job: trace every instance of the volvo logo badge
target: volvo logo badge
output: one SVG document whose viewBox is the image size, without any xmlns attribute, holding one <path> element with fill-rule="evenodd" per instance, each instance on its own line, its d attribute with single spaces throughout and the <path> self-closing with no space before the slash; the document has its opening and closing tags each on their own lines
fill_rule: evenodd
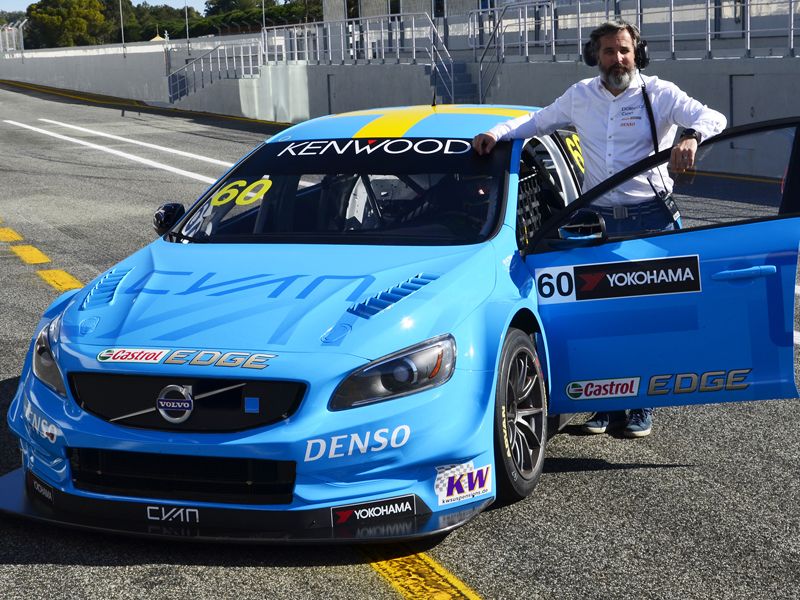
<svg viewBox="0 0 800 600">
<path fill-rule="evenodd" d="M 156 407 L 161 416 L 170 423 L 175 424 L 179 424 L 188 420 L 192 413 L 194 406 L 191 386 L 172 385 L 168 385 L 161 390 L 156 401 Z"/>
</svg>

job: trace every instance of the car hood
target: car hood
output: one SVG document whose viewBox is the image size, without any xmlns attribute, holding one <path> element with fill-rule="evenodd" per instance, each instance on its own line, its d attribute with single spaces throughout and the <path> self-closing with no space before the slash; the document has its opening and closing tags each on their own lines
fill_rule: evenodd
<svg viewBox="0 0 800 600">
<path fill-rule="evenodd" d="M 62 341 L 74 347 L 87 346 L 86 352 L 96 352 L 98 348 L 180 348 L 296 352 L 341 352 L 372 359 L 436 335 L 448 333 L 490 294 L 495 282 L 494 251 L 491 244 L 451 247 L 212 244 L 178 244 L 158 240 L 104 273 L 78 293 L 62 317 Z"/>
</svg>

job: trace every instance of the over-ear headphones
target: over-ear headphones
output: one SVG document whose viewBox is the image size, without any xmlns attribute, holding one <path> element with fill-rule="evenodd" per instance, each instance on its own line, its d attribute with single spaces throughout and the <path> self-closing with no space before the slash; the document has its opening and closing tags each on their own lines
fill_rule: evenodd
<svg viewBox="0 0 800 600">
<path fill-rule="evenodd" d="M 634 42 L 634 57 L 635 65 L 639 70 L 643 70 L 649 65 L 650 59 L 646 40 L 642 39 L 638 29 L 632 24 L 621 22 L 615 22 L 600 27 L 594 30 L 590 35 L 590 40 L 585 43 L 582 54 L 584 62 L 587 66 L 593 67 L 598 65 L 598 58 L 596 48 L 598 48 L 600 38 L 610 34 L 616 33 L 620 28 L 624 28 L 628 30 Z"/>
</svg>

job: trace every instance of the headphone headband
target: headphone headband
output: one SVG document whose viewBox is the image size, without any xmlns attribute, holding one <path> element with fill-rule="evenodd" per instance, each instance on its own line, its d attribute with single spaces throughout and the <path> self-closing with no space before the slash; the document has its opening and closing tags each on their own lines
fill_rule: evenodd
<svg viewBox="0 0 800 600">
<path fill-rule="evenodd" d="M 601 38 L 625 30 L 629 32 L 634 43 L 634 57 L 636 67 L 640 70 L 645 69 L 649 64 L 649 55 L 646 40 L 642 39 L 638 28 L 634 25 L 621 20 L 607 22 L 592 31 L 590 35 L 590 40 L 585 43 L 582 53 L 584 63 L 588 66 L 592 67 L 597 66 L 599 60 L 597 54 Z"/>
</svg>

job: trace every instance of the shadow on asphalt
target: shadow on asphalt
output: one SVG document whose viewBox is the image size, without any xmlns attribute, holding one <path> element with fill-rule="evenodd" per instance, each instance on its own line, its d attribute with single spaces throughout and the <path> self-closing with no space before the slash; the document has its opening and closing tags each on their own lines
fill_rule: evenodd
<svg viewBox="0 0 800 600">
<path fill-rule="evenodd" d="M 198 124 L 267 135 L 273 135 L 285 129 L 287 124 L 267 122 L 177 109 L 149 106 L 137 101 L 104 96 L 83 92 L 68 90 L 49 89 L 45 87 L 24 87 L 29 85 L 0 80 L 0 89 L 50 101 L 65 104 L 88 106 L 97 106 L 120 110 L 123 117 L 128 113 L 137 114 L 152 114 L 175 117 L 191 120 Z"/>
<path fill-rule="evenodd" d="M 643 463 L 611 463 L 602 459 L 584 458 L 564 458 L 552 457 L 546 459 L 544 464 L 543 473 L 550 473 L 590 472 L 599 471 L 645 469 L 684 468 L 695 466 L 690 464 L 664 463 L 663 464 Z"/>
<path fill-rule="evenodd" d="M 20 466 L 20 457 L 18 443 L 16 437 L 11 434 L 7 423 L 6 416 L 12 399 L 15 393 L 19 383 L 19 377 L 8 378 L 0 381 L 0 475 L 4 474 Z"/>
<path fill-rule="evenodd" d="M 87 532 L 52 526 L 0 514 L 0 536 L 4 540 L 0 547 L 0 565 L 40 565 L 45 564 L 96 567 L 113 567 L 158 564 L 174 566 L 271 567 L 348 566 L 401 558 L 429 551 L 441 542 L 446 536 L 440 535 L 421 541 L 378 544 L 269 544 L 261 543 L 243 544 L 162 540 L 151 540 L 121 535 Z"/>
</svg>

